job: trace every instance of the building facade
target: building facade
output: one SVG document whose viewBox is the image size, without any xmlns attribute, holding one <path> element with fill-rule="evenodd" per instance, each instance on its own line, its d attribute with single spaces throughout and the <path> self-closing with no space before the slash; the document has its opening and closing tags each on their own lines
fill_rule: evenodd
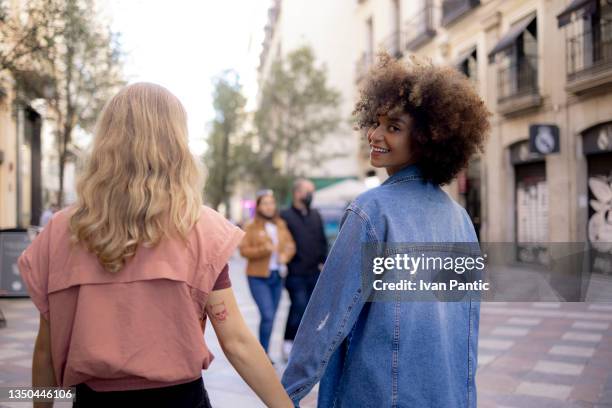
<svg viewBox="0 0 612 408">
<path fill-rule="evenodd" d="M 275 60 L 303 46 L 309 46 L 314 52 L 317 66 L 325 66 L 327 74 L 327 83 L 341 94 L 341 101 L 338 107 L 342 120 L 337 131 L 325 136 L 324 140 L 318 146 L 314 147 L 315 151 L 325 155 L 336 154 L 337 156 L 317 166 L 309 165 L 307 160 L 300 172 L 324 185 L 326 180 L 330 181 L 350 177 L 358 177 L 359 170 L 357 158 L 359 142 L 349 124 L 355 98 L 355 89 L 352 76 L 346 69 L 355 60 L 357 49 L 352 43 L 347 43 L 347 39 L 354 39 L 355 27 L 352 17 L 356 10 L 356 3 L 344 0 L 338 1 L 315 0 L 306 2 L 297 0 L 273 0 L 270 10 L 261 54 L 258 81 L 260 89 L 269 77 L 271 66 Z"/>
<path fill-rule="evenodd" d="M 23 228 L 32 225 L 38 225 L 42 212 L 52 203 L 57 202 L 59 186 L 58 154 L 54 128 L 54 120 L 42 100 L 28 101 L 18 96 L 14 88 L 5 87 L 1 90 L 0 105 L 0 229 Z M 66 187 L 65 196 L 70 199 L 74 194 L 74 162 L 70 162 L 66 165 L 65 180 Z M 4 84 L 11 84 L 13 80 L 7 79 Z"/>
<path fill-rule="evenodd" d="M 493 242 L 540 243 L 551 242 L 589 242 L 593 255 L 590 260 L 594 269 L 612 275 L 609 255 L 598 258 L 596 253 L 609 254 L 612 249 L 612 6 L 610 0 L 448 0 L 360 0 L 356 12 L 360 50 L 354 70 L 356 87 L 373 61 L 374 52 L 381 48 L 404 60 L 412 53 L 431 59 L 434 63 L 449 64 L 464 72 L 474 83 L 492 113 L 492 131 L 484 154 L 473 159 L 468 169 L 446 189 L 467 207 L 483 240 Z M 523 256 L 537 260 L 539 255 L 537 245 L 531 245 Z M 362 167 L 367 168 L 368 148 L 362 148 Z"/>
</svg>

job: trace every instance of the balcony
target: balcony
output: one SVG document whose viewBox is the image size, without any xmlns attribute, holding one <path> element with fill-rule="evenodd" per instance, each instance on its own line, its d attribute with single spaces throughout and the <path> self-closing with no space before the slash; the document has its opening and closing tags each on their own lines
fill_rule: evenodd
<svg viewBox="0 0 612 408">
<path fill-rule="evenodd" d="M 368 52 L 363 52 L 357 61 L 355 67 L 355 81 L 358 82 L 366 75 L 372 65 L 373 61 L 373 54 Z"/>
<path fill-rule="evenodd" d="M 505 116 L 510 116 L 521 113 L 525 111 L 535 109 L 542 104 L 542 98 L 539 93 L 538 84 L 538 59 L 534 56 L 520 58 L 516 63 L 500 68 L 498 72 L 498 111 Z"/>
<path fill-rule="evenodd" d="M 480 4 L 480 0 L 442 0 L 442 25 L 447 25 L 456 20 Z"/>
<path fill-rule="evenodd" d="M 566 90 L 577 95 L 582 95 L 588 92 L 605 87 L 612 86 L 612 20 L 603 20 L 591 29 L 567 39 L 566 46 L 567 79 Z"/>
<path fill-rule="evenodd" d="M 406 50 L 414 51 L 426 43 L 434 37 L 436 33 L 434 26 L 434 12 L 432 2 L 428 1 L 426 2 L 426 6 L 405 23 L 405 29 L 403 34 L 404 38 L 404 46 Z"/>
<path fill-rule="evenodd" d="M 384 49 L 387 53 L 398 59 L 402 58 L 403 54 L 401 44 L 402 36 L 402 32 L 398 31 L 395 31 L 384 39 L 380 44 L 380 48 Z"/>
</svg>

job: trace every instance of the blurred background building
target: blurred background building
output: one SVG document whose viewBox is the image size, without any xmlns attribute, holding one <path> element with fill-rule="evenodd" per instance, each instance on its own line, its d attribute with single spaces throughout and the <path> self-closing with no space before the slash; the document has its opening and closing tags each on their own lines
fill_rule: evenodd
<svg viewBox="0 0 612 408">
<path fill-rule="evenodd" d="M 57 200 L 58 186 L 58 161 L 53 117 L 43 100 L 32 100 L 18 92 L 19 86 L 17 81 L 5 72 L 3 85 L 0 89 L 0 198 L 0 229 L 37 225 L 44 209 Z M 71 160 L 66 173 L 67 195 L 74 196 L 74 160 Z"/>
<path fill-rule="evenodd" d="M 90 131 L 100 107 L 111 93 L 124 83 L 121 74 L 120 51 L 107 22 L 99 19 L 96 0 L 73 2 L 61 0 L 4 0 L 0 4 L 0 229 L 22 228 L 39 224 L 41 214 L 52 205 L 64 206 L 75 201 L 75 177 L 78 159 L 91 140 Z M 81 13 L 81 9 L 88 9 L 88 14 Z"/>
<path fill-rule="evenodd" d="M 274 61 L 305 45 L 313 50 L 318 64 L 326 68 L 328 81 L 340 94 L 340 103 L 339 110 L 343 121 L 338 130 L 326 136 L 320 145 L 308 147 L 323 154 L 337 154 L 338 157 L 326 161 L 320 166 L 311 166 L 306 160 L 298 171 L 312 178 L 316 186 L 321 187 L 350 178 L 358 178 L 360 171 L 358 157 L 358 141 L 355 137 L 350 121 L 356 91 L 351 74 L 347 69 L 356 58 L 358 49 L 353 43 L 357 29 L 353 17 L 355 7 L 352 1 L 337 1 L 315 0 L 307 2 L 274 0 L 270 9 L 260 60 L 258 82 L 261 89 L 271 73 L 271 66 Z"/>
<path fill-rule="evenodd" d="M 612 0 L 347 0 L 304 5 L 296 0 L 276 1 L 266 33 L 260 76 L 265 79 L 267 64 L 272 56 L 289 50 L 301 41 L 308 41 L 317 55 L 330 69 L 330 83 L 342 90 L 344 111 L 349 114 L 361 81 L 374 62 L 377 51 L 384 50 L 405 61 L 412 53 L 437 63 L 453 65 L 471 79 L 492 113 L 492 132 L 484 154 L 473 158 L 469 166 L 446 190 L 468 210 L 481 239 L 493 242 L 517 242 L 520 259 L 529 262 L 540 262 L 546 258 L 546 248 L 536 244 L 550 242 L 589 242 L 593 255 L 590 260 L 593 270 L 612 275 L 609 253 L 612 249 L 612 16 Z M 351 158 L 329 166 L 343 175 L 356 173 L 361 180 L 373 174 L 369 164 L 369 148 L 363 136 L 355 135 L 345 146 L 358 150 Z M 386 176 L 378 169 L 375 174 L 381 179 Z"/>
</svg>

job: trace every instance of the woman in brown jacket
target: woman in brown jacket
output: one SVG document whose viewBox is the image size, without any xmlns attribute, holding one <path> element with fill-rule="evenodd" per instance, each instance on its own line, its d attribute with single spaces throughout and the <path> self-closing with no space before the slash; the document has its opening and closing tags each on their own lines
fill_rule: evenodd
<svg viewBox="0 0 612 408">
<path fill-rule="evenodd" d="M 277 214 L 276 203 L 272 190 L 262 190 L 256 194 L 256 213 L 253 221 L 245 227 L 246 234 L 240 245 L 240 254 L 248 260 L 247 272 L 249 288 L 260 312 L 261 317 L 259 331 L 260 343 L 267 353 L 275 314 L 279 303 L 282 291 L 282 281 L 279 271 L 283 269 L 295 254 L 295 243 L 285 223 Z"/>
</svg>

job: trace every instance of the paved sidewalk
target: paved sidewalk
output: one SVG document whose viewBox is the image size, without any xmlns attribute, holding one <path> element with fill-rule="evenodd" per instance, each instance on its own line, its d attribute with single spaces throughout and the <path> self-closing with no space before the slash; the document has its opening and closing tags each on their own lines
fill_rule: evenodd
<svg viewBox="0 0 612 408">
<path fill-rule="evenodd" d="M 612 407 L 612 303 L 602 304 L 574 303 L 490 303 L 482 306 L 479 348 L 479 368 L 477 376 L 479 407 L 553 408 L 558 407 Z"/>
<path fill-rule="evenodd" d="M 563 303 L 489 303 L 482 306 L 479 352 L 478 389 L 479 407 L 551 408 L 562 407 L 612 407 L 612 304 Z M 30 384 L 31 354 L 38 325 L 38 313 L 28 299 L 1 299 L 0 306 L 8 322 L 7 327 L 0 330 L 0 386 L 23 386 Z M 206 331 L 206 341 L 216 358 L 209 369 L 202 375 L 215 408 L 260 407 L 264 406 L 235 372 L 223 354 L 209 324 Z M 231 277 L 241 310 L 249 327 L 256 333 L 259 318 L 257 310 L 248 290 L 244 273 L 244 262 L 236 257 L 231 264 Z M 288 308 L 287 293 L 282 298 L 271 342 L 271 355 L 279 363 L 283 330 Z M 316 407 L 316 390 L 303 401 L 302 407 Z M 0 403 L 0 407 L 26 407 L 32 404 L 14 404 Z M 277 362 L 276 366 L 280 372 L 283 366 Z M 70 404 L 55 404 L 60 408 Z"/>
</svg>

